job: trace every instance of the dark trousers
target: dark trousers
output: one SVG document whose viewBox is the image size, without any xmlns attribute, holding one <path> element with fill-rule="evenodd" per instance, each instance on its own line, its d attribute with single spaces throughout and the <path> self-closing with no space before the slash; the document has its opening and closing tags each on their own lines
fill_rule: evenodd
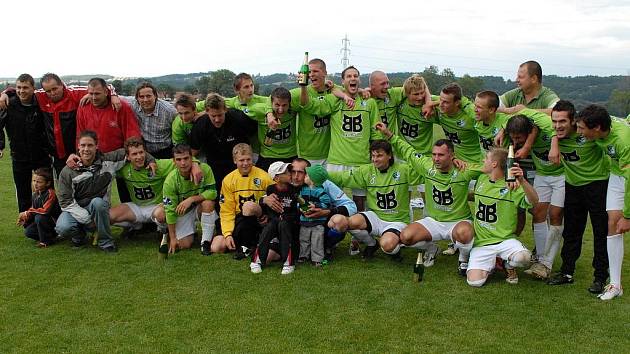
<svg viewBox="0 0 630 354">
<path fill-rule="evenodd" d="M 12 167 L 13 177 L 16 189 L 18 208 L 19 212 L 28 210 L 32 205 L 32 194 L 33 192 L 31 186 L 33 169 L 34 170 L 41 167 L 46 167 L 50 168 L 51 164 L 50 158 L 39 161 L 12 161 Z"/>
<path fill-rule="evenodd" d="M 34 219 L 30 224 L 26 225 L 24 232 L 26 237 L 36 240 L 48 245 L 54 242 L 56 237 L 55 226 L 56 224 L 54 219 L 49 215 L 35 214 Z"/>
<path fill-rule="evenodd" d="M 54 158 L 53 156 L 53 165 L 54 171 L 56 176 L 55 179 L 59 179 L 58 178 L 61 172 L 66 165 L 66 163 L 67 157 L 63 158 L 59 158 L 55 156 Z"/>
<path fill-rule="evenodd" d="M 118 192 L 120 203 L 122 203 L 131 202 L 131 198 L 125 182 L 124 178 L 118 177 L 116 177 L 117 190 Z"/>
<path fill-rule="evenodd" d="M 265 265 L 269 251 L 271 240 L 275 237 L 279 239 L 281 262 L 284 263 L 289 259 L 289 265 L 295 265 L 295 260 L 299 254 L 299 238 L 297 237 L 298 225 L 295 221 L 280 220 L 274 218 L 265 225 L 260 235 L 258 244 L 256 250 L 252 256 L 252 262 L 258 257 L 262 265 Z"/>
<path fill-rule="evenodd" d="M 333 215 L 334 214 L 330 214 L 327 219 L 324 225 L 325 226 L 324 233 L 324 249 L 332 249 L 345 238 L 345 232 L 340 234 L 341 235 L 335 236 L 329 235 L 329 231 L 328 222 Z M 349 216 L 348 210 L 344 206 L 337 208 L 337 213 L 343 215 L 347 217 Z"/>
<path fill-rule="evenodd" d="M 234 240 L 237 251 L 239 250 L 242 245 L 250 249 L 254 249 L 256 247 L 261 229 L 256 216 L 244 216 L 240 213 L 236 215 L 235 222 L 235 227 L 233 231 L 232 236 Z"/>
<path fill-rule="evenodd" d="M 563 244 L 561 252 L 562 264 L 560 271 L 565 274 L 573 275 L 575 268 L 575 264 L 581 253 L 582 241 L 588 216 L 590 216 L 594 239 L 594 252 L 592 264 L 594 271 L 594 278 L 603 282 L 608 278 L 607 234 L 608 230 L 607 226 L 608 218 L 606 210 L 606 195 L 608 180 L 592 182 L 583 186 L 575 186 L 565 183 L 565 194 Z"/>
</svg>

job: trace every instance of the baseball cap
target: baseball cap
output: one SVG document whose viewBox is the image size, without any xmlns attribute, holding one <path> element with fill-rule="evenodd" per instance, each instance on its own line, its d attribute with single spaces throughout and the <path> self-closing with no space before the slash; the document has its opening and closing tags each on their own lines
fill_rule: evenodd
<svg viewBox="0 0 630 354">
<path fill-rule="evenodd" d="M 270 165 L 268 169 L 268 173 L 273 180 L 276 176 L 276 175 L 284 173 L 289 168 L 290 164 L 285 162 L 280 161 L 276 161 Z"/>
</svg>

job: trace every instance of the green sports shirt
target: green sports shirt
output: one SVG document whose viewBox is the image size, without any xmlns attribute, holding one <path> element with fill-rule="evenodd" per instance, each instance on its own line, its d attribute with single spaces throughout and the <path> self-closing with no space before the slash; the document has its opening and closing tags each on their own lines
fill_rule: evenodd
<svg viewBox="0 0 630 354">
<path fill-rule="evenodd" d="M 250 117 L 258 122 L 257 139 L 260 146 L 260 155 L 265 158 L 287 158 L 297 156 L 297 145 L 296 122 L 297 112 L 291 108 L 280 118 L 281 125 L 273 131 L 272 137 L 272 144 L 268 146 L 264 144 L 267 133 L 269 129 L 266 116 L 268 112 L 271 112 L 271 107 L 269 103 L 260 103 L 252 106 L 248 111 L 252 113 Z"/>
<path fill-rule="evenodd" d="M 503 178 L 496 181 L 490 181 L 488 175 L 483 174 L 478 177 L 474 193 L 474 227 L 475 235 L 473 247 L 477 247 L 499 243 L 508 239 L 516 237 L 515 233 L 517 221 L 518 208 L 527 209 L 533 207 L 526 198 L 522 186 L 514 190 L 510 190 Z"/>
<path fill-rule="evenodd" d="M 331 115 L 330 127 L 331 131 L 331 139 L 328 159 L 328 163 L 349 166 L 357 166 L 371 162 L 369 150 L 370 140 L 383 139 L 382 134 L 372 127 L 381 120 L 378 115 L 378 108 L 374 99 L 363 100 L 358 94 L 354 106 L 351 110 L 344 101 L 329 93 L 321 100 L 310 100 L 302 109 L 308 113 L 319 116 Z"/>
<path fill-rule="evenodd" d="M 475 121 L 475 128 L 478 133 L 480 146 L 482 150 L 483 154 L 485 154 L 493 147 L 495 138 L 500 131 L 505 128 L 509 115 L 502 113 L 496 113 L 495 118 L 491 122 L 487 124 L 482 121 Z"/>
<path fill-rule="evenodd" d="M 616 119 L 612 119 L 610 131 L 606 138 L 595 140 L 596 144 L 603 150 L 605 154 L 609 156 L 611 161 L 611 173 L 625 178 L 624 201 L 624 208 L 623 213 L 625 218 L 630 218 L 630 125 L 624 120 Z"/>
<path fill-rule="evenodd" d="M 558 176 L 563 173 L 563 169 L 562 165 L 553 164 L 549 161 L 548 156 L 551 145 L 552 137 L 556 135 L 556 134 L 553 128 L 550 116 L 544 113 L 532 109 L 526 108 L 516 113 L 516 115 L 525 115 L 539 130 L 531 149 L 531 154 L 536 170 L 536 174 L 543 176 Z"/>
<path fill-rule="evenodd" d="M 527 103 L 522 89 L 518 88 L 506 92 L 500 96 L 500 101 L 503 106 L 508 107 L 513 107 L 517 105 L 522 104 L 531 109 L 551 109 L 559 100 L 557 94 L 547 87 L 542 86 L 537 96 Z"/>
<path fill-rule="evenodd" d="M 190 135 L 192 130 L 193 124 L 192 122 L 188 123 L 184 122 L 178 114 L 174 119 L 172 125 L 172 138 L 173 144 L 180 144 L 184 143 L 186 144 L 190 144 Z"/>
<path fill-rule="evenodd" d="M 379 111 L 379 116 L 381 121 L 386 124 L 389 129 L 394 132 L 397 131 L 397 122 L 398 124 L 397 111 L 398 107 L 404 99 L 404 89 L 401 87 L 388 88 L 386 97 L 382 99 L 378 98 L 374 98 L 377 104 Z"/>
<path fill-rule="evenodd" d="M 422 106 L 412 106 L 405 97 L 398 108 L 397 111 L 398 124 L 398 131 L 391 130 L 402 138 L 415 149 L 415 151 L 423 155 L 430 155 L 432 150 L 433 140 L 433 125 L 435 121 L 434 117 L 425 118 L 422 113 Z"/>
<path fill-rule="evenodd" d="M 564 139 L 559 139 L 559 147 L 562 158 L 561 161 L 564 168 L 565 181 L 571 185 L 576 186 L 582 186 L 594 181 L 605 180 L 609 178 L 609 159 L 604 155 L 603 150 L 599 148 L 595 142 L 587 140 L 581 135 L 576 132 L 574 132 Z"/>
<path fill-rule="evenodd" d="M 461 160 L 472 163 L 478 163 L 483 160 L 483 156 L 479 142 L 479 136 L 475 127 L 476 120 L 475 119 L 474 105 L 466 98 L 462 98 L 461 103 L 461 108 L 452 116 L 447 115 L 440 110 L 436 108 L 437 118 L 437 122 L 442 128 L 447 138 L 452 142 L 455 147 L 455 157 Z M 439 96 L 432 96 L 432 100 L 439 100 Z"/>
<path fill-rule="evenodd" d="M 144 167 L 139 170 L 134 169 L 131 163 L 127 162 L 121 169 L 117 171 L 117 176 L 123 178 L 124 180 L 132 202 L 140 206 L 145 206 L 156 205 L 162 202 L 162 192 L 164 182 L 169 173 L 175 169 L 175 165 L 172 159 L 160 159 L 156 160 L 157 168 L 155 175 L 149 168 Z"/>
<path fill-rule="evenodd" d="M 445 222 L 459 221 L 467 219 L 471 220 L 471 213 L 468 201 L 468 190 L 470 181 L 476 179 L 481 173 L 478 165 L 470 165 L 466 170 L 461 171 L 453 167 L 447 172 L 442 172 L 434 167 L 432 158 L 425 156 L 421 156 L 415 152 L 413 148 L 398 136 L 394 136 L 391 140 L 392 145 L 394 149 L 401 157 L 405 158 L 408 164 L 413 167 L 414 171 L 424 178 L 425 188 L 425 214 L 438 221 Z"/>
<path fill-rule="evenodd" d="M 367 206 L 368 210 L 372 211 L 382 220 L 392 222 L 402 222 L 406 224 L 410 222 L 409 197 L 409 185 L 416 185 L 420 183 L 420 177 L 405 163 L 394 162 L 386 171 L 380 171 L 372 164 L 365 164 L 344 172 L 329 172 L 330 180 L 335 184 L 341 187 L 366 189 L 367 195 Z"/>
<path fill-rule="evenodd" d="M 216 184 L 212 170 L 207 164 L 201 162 L 200 167 L 204 174 L 202 180 L 197 186 L 189 179 L 185 179 L 176 168 L 168 174 L 163 185 L 163 203 L 165 211 L 167 224 L 176 224 L 178 215 L 175 211 L 179 203 L 192 196 L 201 195 L 207 200 L 214 200 L 217 196 Z M 195 206 L 194 204 L 191 208 Z"/>
<path fill-rule="evenodd" d="M 330 115 L 318 116 L 305 111 L 300 111 L 300 98 L 301 90 L 299 87 L 290 90 L 291 96 L 291 108 L 298 111 L 297 124 L 297 149 L 299 157 L 309 160 L 322 160 L 328 157 L 330 142 Z M 323 100 L 326 94 L 330 94 L 330 89 L 319 93 L 310 84 L 307 89 L 310 100 Z"/>
</svg>

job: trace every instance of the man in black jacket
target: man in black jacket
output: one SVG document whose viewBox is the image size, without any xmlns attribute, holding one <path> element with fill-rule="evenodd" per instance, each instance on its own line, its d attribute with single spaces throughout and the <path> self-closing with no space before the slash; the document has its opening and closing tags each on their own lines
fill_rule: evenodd
<svg viewBox="0 0 630 354">
<path fill-rule="evenodd" d="M 9 99 L 9 104 L 6 110 L 0 110 L 0 157 L 2 157 L 5 146 L 5 139 L 2 130 L 5 129 L 10 142 L 13 176 L 16 188 L 19 213 L 28 210 L 31 206 L 31 187 L 32 171 L 38 168 L 51 166 L 51 160 L 49 156 L 50 149 L 45 134 L 43 116 L 39 108 L 37 101 L 34 97 L 35 86 L 33 77 L 28 74 L 21 74 L 16 81 L 16 95 Z"/>
</svg>

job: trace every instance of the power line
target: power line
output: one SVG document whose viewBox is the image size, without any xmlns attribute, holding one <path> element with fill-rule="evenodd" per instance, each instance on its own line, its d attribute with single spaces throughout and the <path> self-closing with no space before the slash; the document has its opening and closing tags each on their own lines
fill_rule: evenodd
<svg viewBox="0 0 630 354">
<path fill-rule="evenodd" d="M 344 69 L 348 67 L 349 65 L 349 56 L 350 50 L 348 46 L 349 46 L 349 40 L 347 34 L 346 34 L 344 38 L 342 40 L 342 47 L 341 51 L 343 55 L 341 62 Z"/>
</svg>

